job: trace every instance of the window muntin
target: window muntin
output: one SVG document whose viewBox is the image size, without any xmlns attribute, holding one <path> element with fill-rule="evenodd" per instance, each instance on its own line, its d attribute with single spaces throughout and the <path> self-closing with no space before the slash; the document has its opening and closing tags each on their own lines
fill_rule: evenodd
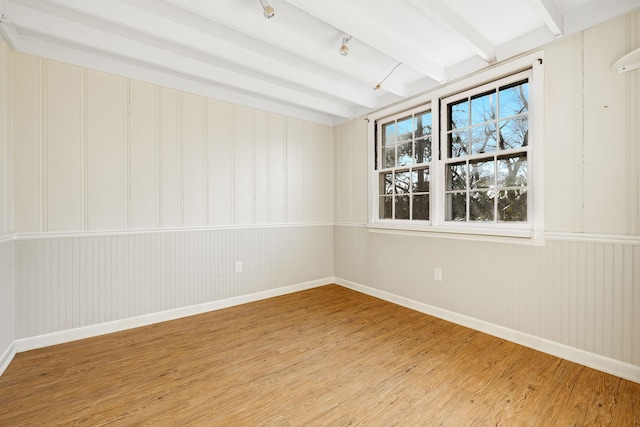
<svg viewBox="0 0 640 427">
<path fill-rule="evenodd" d="M 455 223 L 527 223 L 530 209 L 528 185 L 529 133 L 529 78 L 518 75 L 515 81 L 513 77 L 499 80 L 495 82 L 443 100 L 442 105 L 445 127 L 442 132 L 446 147 L 444 151 L 444 221 Z"/>
<path fill-rule="evenodd" d="M 540 142 L 544 127 L 544 52 L 536 52 L 448 84 L 443 85 L 410 100 L 368 115 L 369 144 L 369 200 L 368 227 L 372 232 L 393 233 L 412 233 L 461 239 L 483 240 L 540 244 L 544 239 L 544 211 L 543 146 Z M 433 116 L 433 128 L 432 159 L 429 165 L 429 221 L 394 219 L 392 194 L 388 194 L 388 215 L 386 219 L 380 215 L 380 189 L 382 124 L 390 123 L 408 117 L 418 110 L 427 111 L 430 106 Z M 447 105 L 460 103 L 455 126 L 448 127 Z M 528 90 L 528 103 L 514 104 L 508 100 L 518 96 L 518 90 Z M 450 135 L 459 134 L 461 143 L 452 147 L 448 145 Z M 460 163 L 455 175 L 447 174 L 447 165 Z M 448 186 L 448 180 L 454 180 L 458 191 Z M 455 156 L 449 153 L 450 148 L 457 148 L 459 156 Z M 473 212 L 469 211 L 468 202 L 473 197 Z M 518 88 L 517 84 L 526 80 L 528 85 Z M 447 220 L 447 215 L 460 220 Z M 496 119 L 487 119 L 492 113 Z M 390 188 L 394 183 L 391 175 Z"/>
<path fill-rule="evenodd" d="M 384 220 L 430 221 L 430 183 L 432 155 L 432 114 L 429 108 L 423 107 L 387 119 L 378 123 L 377 153 L 379 153 L 376 163 L 379 184 L 378 195 L 378 218 Z"/>
</svg>

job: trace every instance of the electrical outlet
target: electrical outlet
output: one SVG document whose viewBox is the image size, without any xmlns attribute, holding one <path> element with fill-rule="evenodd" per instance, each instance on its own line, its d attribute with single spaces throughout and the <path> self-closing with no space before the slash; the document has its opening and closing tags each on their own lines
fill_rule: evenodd
<svg viewBox="0 0 640 427">
<path fill-rule="evenodd" d="M 235 266 L 235 272 L 238 273 L 242 272 L 242 262 L 240 261 L 236 261 Z"/>
<path fill-rule="evenodd" d="M 434 280 L 437 281 L 442 281 L 442 269 L 437 267 L 435 268 L 434 269 Z"/>
</svg>

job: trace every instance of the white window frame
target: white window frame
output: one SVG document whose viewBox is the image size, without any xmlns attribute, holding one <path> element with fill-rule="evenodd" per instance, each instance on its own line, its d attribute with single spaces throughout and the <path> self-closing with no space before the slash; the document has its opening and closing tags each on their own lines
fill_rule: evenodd
<svg viewBox="0 0 640 427">
<path fill-rule="evenodd" d="M 423 112 L 428 112 L 432 114 L 432 128 L 433 126 L 433 115 L 430 104 L 417 106 L 411 109 L 403 111 L 387 118 L 383 121 L 381 120 L 376 124 L 378 137 L 376 141 L 376 149 L 378 153 L 382 153 L 382 126 L 393 121 L 409 117 L 413 117 L 417 114 Z M 431 137 L 432 141 L 432 161 L 427 163 L 413 164 L 402 166 L 396 166 L 391 169 L 395 170 L 411 170 L 429 168 L 430 184 L 433 171 L 434 160 L 433 143 L 435 138 L 432 131 Z M 385 223 L 390 225 L 397 224 L 417 224 L 420 226 L 427 226 L 431 224 L 431 219 L 427 220 L 419 220 L 414 219 L 410 220 L 398 219 L 379 219 L 379 223 Z M 376 160 L 376 170 L 385 169 L 379 161 L 383 156 L 380 154 Z M 429 202 L 431 206 L 433 198 L 433 192 L 430 187 L 429 194 Z M 380 194 L 375 202 L 377 211 L 379 213 L 379 207 L 380 196 Z M 410 196 L 410 211 L 413 204 Z M 394 213 L 395 211 L 395 202 L 394 204 Z"/>
<path fill-rule="evenodd" d="M 373 113 L 368 116 L 368 167 L 369 176 L 368 207 L 368 227 L 370 231 L 387 233 L 478 240 L 501 241 L 512 243 L 523 243 L 544 244 L 544 170 L 543 166 L 544 152 L 544 51 L 529 54 L 510 61 L 501 63 L 451 83 L 440 86 L 424 94 Z M 438 151 L 446 145 L 441 141 L 446 111 L 440 100 L 470 91 L 487 84 L 491 85 L 501 79 L 526 70 L 530 70 L 529 117 L 529 150 L 527 159 L 528 175 L 528 223 L 494 223 L 486 224 L 478 222 L 459 223 L 444 220 L 444 158 Z M 379 179 L 376 164 L 376 127 L 378 122 L 417 109 L 430 109 L 432 113 L 432 162 L 430 168 L 430 182 L 431 206 L 430 221 L 392 220 L 378 219 L 379 205 Z"/>
</svg>

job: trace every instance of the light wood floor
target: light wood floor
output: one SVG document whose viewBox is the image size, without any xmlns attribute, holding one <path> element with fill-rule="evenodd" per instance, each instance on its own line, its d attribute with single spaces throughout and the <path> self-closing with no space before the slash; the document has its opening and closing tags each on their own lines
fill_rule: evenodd
<svg viewBox="0 0 640 427">
<path fill-rule="evenodd" d="M 156 325 L 18 354 L 0 379 L 0 426 L 85 425 L 336 426 L 360 425 L 377 426 L 591 425 L 640 426 L 640 384 L 627 381 L 334 285 L 319 288 Z"/>
</svg>

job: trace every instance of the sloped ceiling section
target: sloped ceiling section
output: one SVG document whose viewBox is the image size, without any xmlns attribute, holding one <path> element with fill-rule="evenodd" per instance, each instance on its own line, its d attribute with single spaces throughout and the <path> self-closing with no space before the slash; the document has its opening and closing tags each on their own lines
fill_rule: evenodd
<svg viewBox="0 0 640 427">
<path fill-rule="evenodd" d="M 640 0 L 407 0 L 268 0 L 276 14 L 268 20 L 258 0 L 0 0 L 0 32 L 7 43 L 17 51 L 150 82 L 222 100 L 329 125 L 334 125 L 476 71 L 496 61 L 501 61 L 640 7 Z M 348 55 L 340 55 L 343 38 L 347 38 Z"/>
</svg>

